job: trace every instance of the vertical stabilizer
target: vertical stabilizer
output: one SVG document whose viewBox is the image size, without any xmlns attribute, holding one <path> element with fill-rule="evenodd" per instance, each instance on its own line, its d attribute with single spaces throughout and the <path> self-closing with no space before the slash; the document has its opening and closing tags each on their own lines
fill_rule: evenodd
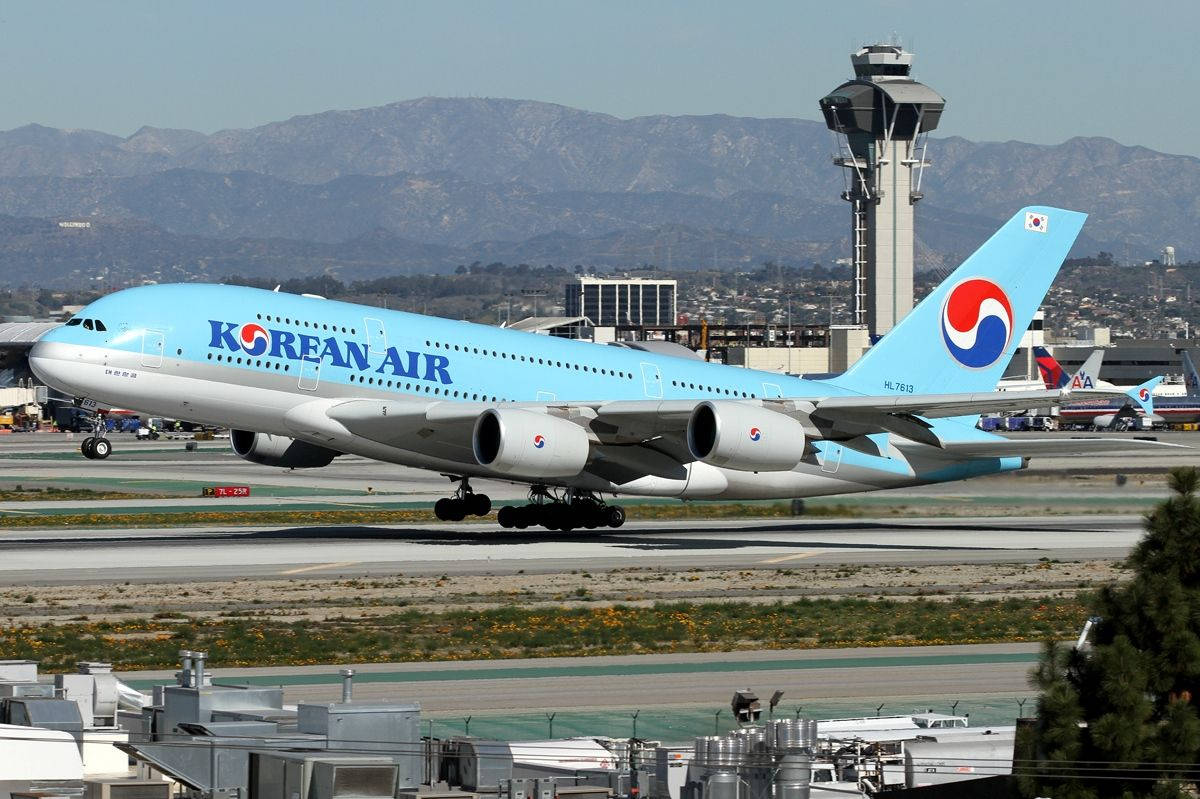
<svg viewBox="0 0 1200 799">
<path fill-rule="evenodd" d="M 1069 389 L 1089 389 L 1098 388 L 1100 384 L 1099 374 L 1104 354 L 1103 349 L 1095 349 L 1088 357 L 1069 381 Z"/>
<path fill-rule="evenodd" d="M 1053 390 L 1066 387 L 1070 381 L 1070 377 L 1065 372 L 1061 366 L 1045 347 L 1035 346 L 1033 350 L 1034 359 L 1046 389 Z"/>
<path fill-rule="evenodd" d="M 1186 393 L 1189 396 L 1195 396 L 1200 395 L 1200 374 L 1198 374 L 1189 352 L 1183 349 L 1182 356 Z"/>
<path fill-rule="evenodd" d="M 1027 207 L 1018 212 L 843 375 L 830 379 L 830 383 L 864 394 L 979 392 L 994 389 L 1087 218 L 1083 213 L 1047 207 Z"/>
</svg>

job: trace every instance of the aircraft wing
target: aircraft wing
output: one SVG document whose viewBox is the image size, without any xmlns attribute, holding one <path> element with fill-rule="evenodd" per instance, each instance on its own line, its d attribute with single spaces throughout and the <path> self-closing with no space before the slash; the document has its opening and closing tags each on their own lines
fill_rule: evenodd
<svg viewBox="0 0 1200 799">
<path fill-rule="evenodd" d="M 488 405 L 481 403 L 411 400 L 382 400 L 362 398 L 317 399 L 292 409 L 284 417 L 285 424 L 291 431 L 304 438 L 336 449 L 339 444 L 358 438 L 390 446 L 398 447 L 430 456 L 465 463 L 475 463 L 471 446 L 471 434 L 476 418 Z"/>
<path fill-rule="evenodd" d="M 1067 391 L 988 392 L 936 395 L 839 396 L 819 398 L 777 398 L 713 401 L 761 408 L 764 413 L 782 413 L 800 421 L 812 437 L 842 440 L 887 431 L 952 455 L 987 457 L 1110 451 L 1167 446 L 1158 442 L 1135 439 L 1044 439 L 944 441 L 934 431 L 928 419 L 1024 409 L 1061 402 Z M 475 466 L 471 432 L 480 414 L 495 404 L 438 400 L 345 398 L 314 400 L 290 411 L 284 418 L 289 428 L 301 438 L 333 448 L 357 438 L 451 462 Z M 499 406 L 548 414 L 586 427 L 593 442 L 612 456 L 636 454 L 637 459 L 665 457 L 680 465 L 691 460 L 686 440 L 687 423 L 701 399 L 675 400 L 648 399 L 595 402 L 510 403 Z"/>
<path fill-rule="evenodd" d="M 1070 393 L 1060 390 L 1014 392 L 987 392 L 929 395 L 838 396 L 811 398 L 770 398 L 758 400 L 704 399 L 670 400 L 653 399 L 586 402 L 511 403 L 501 406 L 549 414 L 574 421 L 590 430 L 600 444 L 646 444 L 652 442 L 661 450 L 687 461 L 685 438 L 688 421 L 696 406 L 707 401 L 755 406 L 797 418 L 810 427 L 813 437 L 841 439 L 887 431 L 943 450 L 960 444 L 944 442 L 932 432 L 928 419 L 1018 410 L 1060 403 Z M 491 403 L 432 400 L 348 399 L 313 400 L 288 414 L 288 424 L 294 431 L 336 447 L 339 438 L 349 435 L 454 461 L 474 463 L 470 437 L 476 419 Z M 1125 396 L 1120 392 L 1087 391 L 1088 396 Z"/>
</svg>

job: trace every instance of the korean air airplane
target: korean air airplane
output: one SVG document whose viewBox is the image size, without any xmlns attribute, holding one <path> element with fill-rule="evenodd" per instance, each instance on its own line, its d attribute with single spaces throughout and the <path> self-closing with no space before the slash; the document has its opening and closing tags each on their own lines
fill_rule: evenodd
<svg viewBox="0 0 1200 799">
<path fill-rule="evenodd" d="M 490 498 L 472 491 L 470 477 L 500 478 L 530 486 L 530 505 L 501 508 L 497 521 L 504 527 L 592 528 L 624 522 L 622 509 L 604 504 L 605 495 L 635 495 L 699 500 L 808 497 L 950 481 L 1020 469 L 1029 455 L 1081 454 L 1157 446 L 1153 441 L 1112 439 L 1007 439 L 975 429 L 978 414 L 1055 405 L 1067 389 L 998 393 L 993 390 L 1085 220 L 1082 213 L 1039 207 L 1018 212 L 844 375 L 818 381 L 303 296 L 222 285 L 164 285 L 129 289 L 101 298 L 40 340 L 30 352 L 31 368 L 44 383 L 89 402 L 228 427 L 238 456 L 271 467 L 322 467 L 344 452 L 450 475 L 459 487 L 434 508 L 440 519 L 454 520 L 490 512 Z M 83 454 L 102 460 L 112 445 L 101 436 L 84 441 Z"/>
</svg>

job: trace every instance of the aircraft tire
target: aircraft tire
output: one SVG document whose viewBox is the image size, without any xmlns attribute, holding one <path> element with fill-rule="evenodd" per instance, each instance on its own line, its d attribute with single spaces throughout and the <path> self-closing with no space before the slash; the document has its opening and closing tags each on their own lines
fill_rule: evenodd
<svg viewBox="0 0 1200 799">
<path fill-rule="evenodd" d="M 605 516 L 607 525 L 611 528 L 619 528 L 625 523 L 626 517 L 625 511 L 619 506 L 614 505 L 606 508 Z"/>
<path fill-rule="evenodd" d="M 510 506 L 504 506 L 497 512 L 497 522 L 502 528 L 509 529 L 514 528 L 514 516 L 518 510 Z"/>
<path fill-rule="evenodd" d="M 95 459 L 93 447 L 96 439 L 90 435 L 81 442 L 80 450 L 84 457 L 90 459 Z"/>
<path fill-rule="evenodd" d="M 491 511 L 492 505 L 490 498 L 485 494 L 473 494 L 467 496 L 467 506 L 470 514 L 476 516 L 485 516 Z"/>
<path fill-rule="evenodd" d="M 101 460 L 105 459 L 112 453 L 112 444 L 105 438 L 97 438 L 93 440 L 92 448 L 93 458 Z"/>
<path fill-rule="evenodd" d="M 524 507 L 514 507 L 512 516 L 511 516 L 514 528 L 523 530 L 530 526 L 533 521 L 533 514 L 530 509 L 533 506 L 526 506 Z"/>
<path fill-rule="evenodd" d="M 466 517 L 468 509 L 466 503 L 460 500 L 451 499 L 447 501 L 446 512 L 448 521 L 457 522 L 461 521 Z"/>
<path fill-rule="evenodd" d="M 435 502 L 433 510 L 436 518 L 441 521 L 448 521 L 447 508 L 447 504 L 451 501 L 447 498 L 441 498 Z"/>
<path fill-rule="evenodd" d="M 575 518 L 576 526 L 588 529 L 594 529 L 602 524 L 600 509 L 595 505 L 591 503 L 578 503 L 571 507 Z"/>
<path fill-rule="evenodd" d="M 542 516 L 542 526 L 549 530 L 562 530 L 564 534 L 572 528 L 571 516 L 574 516 L 569 505 L 564 505 L 559 503 L 555 503 L 547 508 L 544 516 Z"/>
</svg>

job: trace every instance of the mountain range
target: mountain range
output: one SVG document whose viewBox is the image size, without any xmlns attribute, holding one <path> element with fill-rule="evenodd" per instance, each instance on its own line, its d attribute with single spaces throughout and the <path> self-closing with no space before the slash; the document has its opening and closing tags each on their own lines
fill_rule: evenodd
<svg viewBox="0 0 1200 799">
<path fill-rule="evenodd" d="M 623 119 L 546 103 L 499 99 L 424 98 L 372 108 L 324 112 L 252 128 L 211 133 L 145 127 L 126 138 L 85 130 L 65 130 L 29 125 L 0 135 L 0 264 L 36 263 L 47 282 L 77 278 L 103 268 L 114 281 L 157 276 L 221 277 L 222 271 L 279 276 L 324 271 L 351 277 L 409 271 L 444 271 L 475 260 L 616 266 L 739 267 L 770 259 L 803 263 L 845 256 L 850 211 L 839 198 L 843 177 L 830 160 L 836 145 L 821 122 L 722 116 L 660 116 Z M 1077 208 L 1092 214 L 1075 253 L 1113 252 L 1146 260 L 1170 243 L 1185 257 L 1200 248 L 1200 159 L 1165 154 L 1100 138 L 1076 138 L 1054 146 L 932 139 L 917 223 L 919 266 L 941 268 L 962 258 L 1022 204 L 1040 203 Z M 90 230 L 64 229 L 37 220 L 89 220 Z"/>
</svg>

